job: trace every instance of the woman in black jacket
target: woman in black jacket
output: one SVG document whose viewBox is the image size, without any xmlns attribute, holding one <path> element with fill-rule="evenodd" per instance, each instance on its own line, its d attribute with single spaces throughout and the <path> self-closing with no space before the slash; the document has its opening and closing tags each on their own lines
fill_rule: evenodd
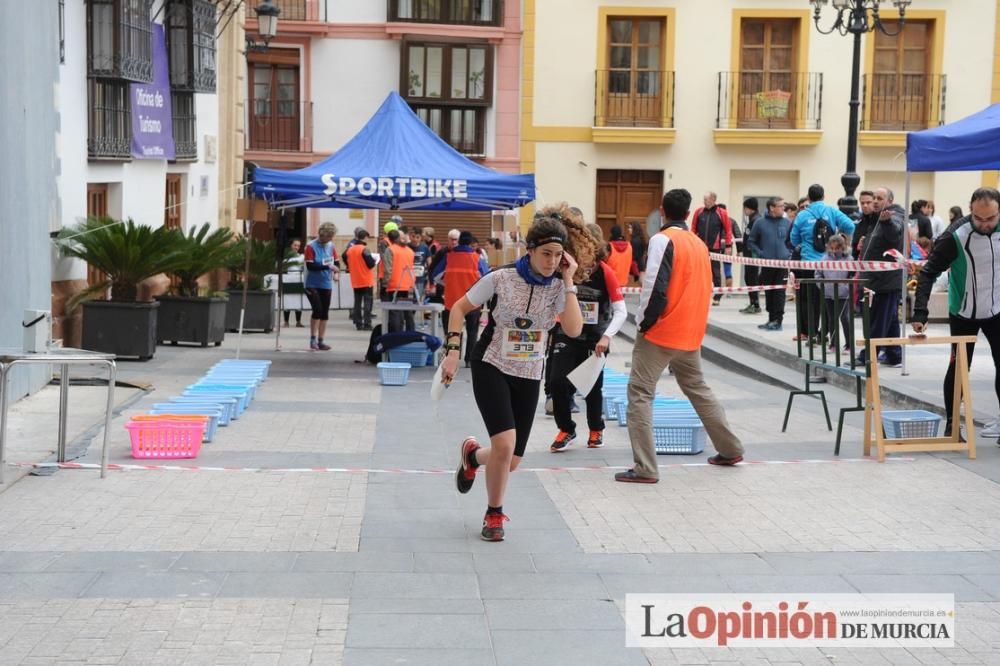
<svg viewBox="0 0 1000 666">
<path fill-rule="evenodd" d="M 641 273 L 645 271 L 648 242 L 648 237 L 645 225 L 645 221 L 637 221 L 630 224 L 630 243 L 632 247 L 633 267 L 630 273 L 638 280 Z"/>
</svg>

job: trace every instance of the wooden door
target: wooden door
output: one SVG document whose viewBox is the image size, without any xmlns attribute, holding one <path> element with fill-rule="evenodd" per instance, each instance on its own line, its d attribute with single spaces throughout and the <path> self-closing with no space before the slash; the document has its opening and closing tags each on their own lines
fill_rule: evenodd
<svg viewBox="0 0 1000 666">
<path fill-rule="evenodd" d="M 183 200 L 182 177 L 180 174 L 167 174 L 166 179 L 165 204 L 164 227 L 179 229 L 182 227 Z"/>
<path fill-rule="evenodd" d="M 662 19 L 644 19 L 610 18 L 608 28 L 608 71 L 599 74 L 607 77 L 607 87 L 605 117 L 609 126 L 639 126 L 658 127 L 662 124 L 664 97 L 664 73 L 661 68 L 664 30 Z"/>
<path fill-rule="evenodd" d="M 596 220 L 608 240 L 612 226 L 619 225 L 626 237 L 629 223 L 638 223 L 645 226 L 648 215 L 659 208 L 663 190 L 662 182 L 663 176 L 662 171 L 642 170 L 597 170 L 597 189 Z"/>
<path fill-rule="evenodd" d="M 796 45 L 799 22 L 793 19 L 775 19 L 761 20 L 743 20 L 741 27 L 740 71 L 736 73 L 738 89 L 738 115 L 740 127 L 791 127 L 794 116 L 797 80 L 798 76 L 794 69 L 796 58 Z"/>
<path fill-rule="evenodd" d="M 929 112 L 929 58 L 931 23 L 907 20 L 902 32 L 897 36 L 889 37 L 876 30 L 874 34 L 874 59 L 869 98 L 871 102 L 870 118 L 872 130 L 917 130 L 927 128 Z M 887 21 L 887 28 L 891 33 L 898 29 L 898 21 Z"/>
<path fill-rule="evenodd" d="M 87 188 L 87 218 L 104 218 L 108 217 L 108 187 L 106 183 L 88 183 Z M 87 267 L 87 282 L 88 286 L 92 286 L 105 280 L 105 274 L 88 264 Z"/>
<path fill-rule="evenodd" d="M 282 62 L 251 62 L 252 101 L 250 105 L 250 118 L 249 137 L 251 150 L 298 151 L 300 147 L 301 105 L 299 91 L 300 77 L 298 64 L 290 64 Z"/>
</svg>

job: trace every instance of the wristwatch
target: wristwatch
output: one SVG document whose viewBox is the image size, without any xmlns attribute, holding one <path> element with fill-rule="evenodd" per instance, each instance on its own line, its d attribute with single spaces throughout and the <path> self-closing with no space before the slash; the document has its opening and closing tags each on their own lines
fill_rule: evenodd
<svg viewBox="0 0 1000 666">
<path fill-rule="evenodd" d="M 568 293 L 574 294 L 578 294 L 578 287 L 575 285 L 570 285 L 572 286 L 565 287 L 565 292 Z"/>
</svg>

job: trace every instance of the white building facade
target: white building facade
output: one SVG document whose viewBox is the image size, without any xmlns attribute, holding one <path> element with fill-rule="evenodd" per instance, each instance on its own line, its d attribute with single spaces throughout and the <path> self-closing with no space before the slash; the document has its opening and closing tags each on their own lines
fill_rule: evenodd
<svg viewBox="0 0 1000 666">
<path fill-rule="evenodd" d="M 62 214 L 52 231 L 75 224 L 91 216 L 131 219 L 154 228 L 165 224 L 185 230 L 207 222 L 215 226 L 219 215 L 219 188 L 217 151 L 219 106 L 216 91 L 216 31 L 221 28 L 217 5 L 206 0 L 67 0 L 63 6 L 65 30 L 64 61 L 60 68 L 58 95 L 61 122 L 58 141 L 61 170 L 58 187 Z M 135 84 L 150 81 L 154 66 L 154 25 L 164 28 L 170 91 L 161 96 L 163 105 L 170 104 L 169 129 L 164 122 L 162 132 L 171 132 L 176 158 L 140 158 L 133 146 L 133 114 L 142 112 L 135 100 Z M 52 278 L 54 336 L 72 344 L 78 336 L 77 315 L 65 311 L 65 300 L 88 282 L 87 267 L 81 262 L 55 259 Z"/>
</svg>

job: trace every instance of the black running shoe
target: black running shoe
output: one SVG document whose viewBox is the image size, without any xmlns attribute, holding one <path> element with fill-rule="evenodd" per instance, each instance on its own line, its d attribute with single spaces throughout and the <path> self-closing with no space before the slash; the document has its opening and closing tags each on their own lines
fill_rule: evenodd
<svg viewBox="0 0 1000 666">
<path fill-rule="evenodd" d="M 468 493 L 474 483 L 477 469 L 472 467 L 468 464 L 468 457 L 471 452 L 481 448 L 474 437 L 468 436 L 462 443 L 460 447 L 460 453 L 461 457 L 459 465 L 456 472 L 456 486 L 458 491 L 463 494 Z"/>
</svg>

